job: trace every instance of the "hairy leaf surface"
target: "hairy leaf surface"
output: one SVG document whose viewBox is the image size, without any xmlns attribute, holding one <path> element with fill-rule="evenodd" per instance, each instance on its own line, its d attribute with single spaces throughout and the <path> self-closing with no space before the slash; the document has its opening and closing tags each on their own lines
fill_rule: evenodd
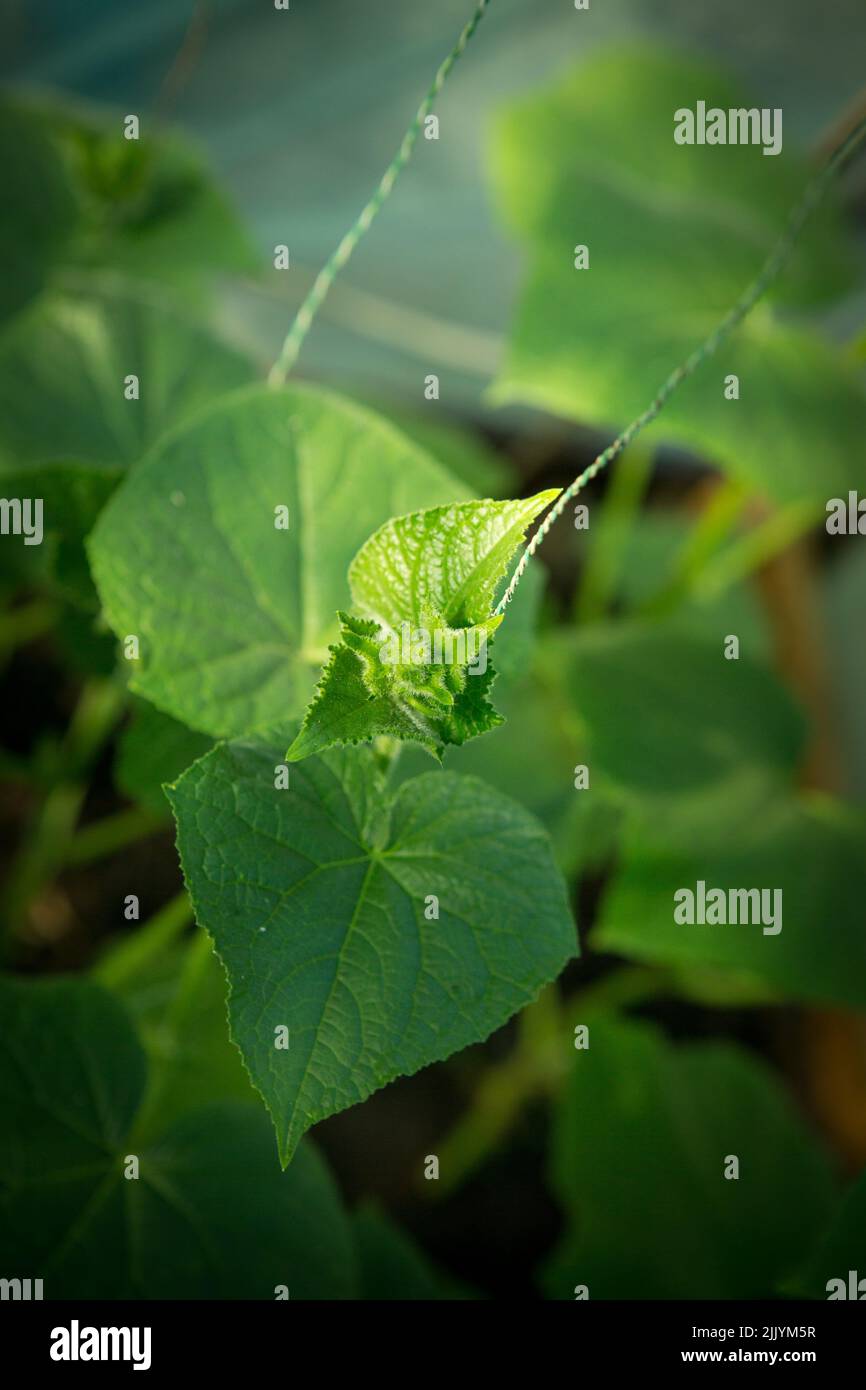
<svg viewBox="0 0 866 1390">
<path fill-rule="evenodd" d="M 459 745 L 503 722 L 487 698 L 494 676 L 487 643 L 503 619 L 492 614 L 495 592 L 531 521 L 559 494 L 554 489 L 522 501 L 483 501 L 430 509 L 388 521 L 364 545 L 348 570 L 353 599 L 361 618 L 341 613 L 342 642 L 335 646 L 301 730 L 287 756 L 294 761 L 337 744 L 367 742 L 380 735 L 418 742 L 437 758 L 448 744 Z"/>
</svg>

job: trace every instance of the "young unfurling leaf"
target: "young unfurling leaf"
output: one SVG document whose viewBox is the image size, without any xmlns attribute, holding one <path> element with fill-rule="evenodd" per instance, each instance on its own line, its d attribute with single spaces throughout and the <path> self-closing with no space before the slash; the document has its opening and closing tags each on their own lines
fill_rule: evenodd
<svg viewBox="0 0 866 1390">
<path fill-rule="evenodd" d="M 358 617 L 341 613 L 341 642 L 330 648 L 331 655 L 301 729 L 287 756 L 293 762 L 337 744 L 367 742 L 381 734 L 419 743 L 437 758 L 447 744 L 461 744 L 503 722 L 487 697 L 495 673 L 487 653 L 491 637 L 503 619 L 492 614 L 495 590 L 530 523 L 559 493 L 553 489 L 526 500 L 474 502 L 424 510 L 386 522 L 366 543 L 350 565 L 349 580 Z"/>
</svg>

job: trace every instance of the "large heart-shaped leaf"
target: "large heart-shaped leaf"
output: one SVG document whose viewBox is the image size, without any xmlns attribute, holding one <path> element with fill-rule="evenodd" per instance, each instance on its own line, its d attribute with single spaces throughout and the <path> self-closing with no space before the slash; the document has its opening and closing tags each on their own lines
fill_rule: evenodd
<svg viewBox="0 0 866 1390">
<path fill-rule="evenodd" d="M 522 401 L 607 428 L 635 418 L 651 402 L 663 380 L 713 330 L 761 266 L 812 172 L 787 149 L 769 158 L 754 144 L 680 146 L 674 140 L 674 112 L 679 108 L 748 108 L 752 103 L 718 74 L 686 60 L 643 51 L 612 54 L 582 66 L 553 89 L 506 112 L 494 148 L 495 179 L 505 215 L 531 249 L 531 267 L 506 360 L 493 394 L 501 401 Z M 818 336 L 780 318 L 770 299 L 752 314 L 731 342 L 679 389 L 666 406 L 655 433 L 696 449 L 737 477 L 780 500 L 826 500 L 863 480 L 856 444 L 866 432 L 866 397 L 852 363 Z M 831 210 L 816 214 L 775 293 L 775 301 L 822 302 L 850 282 L 851 250 Z M 589 247 L 589 269 L 574 269 L 575 245 Z M 725 377 L 739 376 L 739 399 L 725 398 Z"/>
<path fill-rule="evenodd" d="M 554 1122 L 551 1182 L 567 1214 L 567 1232 L 546 1270 L 545 1284 L 552 1297 L 571 1299 L 577 1285 L 587 1285 L 589 1298 L 742 1298 L 770 1296 L 810 1243 L 829 1210 L 833 1194 L 829 1163 L 775 1079 L 759 1060 L 727 1044 L 710 1043 L 676 1049 L 647 1025 L 587 1016 L 588 1046 L 573 1053 L 572 1072 Z"/>
<path fill-rule="evenodd" d="M 311 1149 L 301 1149 L 287 1174 L 275 1164 L 267 1120 L 256 1106 L 242 1103 L 213 1104 L 183 1114 L 154 1138 L 136 1136 L 135 1125 L 146 1079 L 145 1056 L 121 1006 L 101 989 L 80 980 L 22 982 L 0 981 L 0 1105 L 4 1119 L 0 1136 L 0 1263 L 5 1273 L 43 1279 L 45 1298 L 274 1298 L 276 1285 L 288 1285 L 291 1297 L 349 1297 L 354 1289 L 353 1237 L 331 1179 Z M 130 1154 L 138 1158 L 138 1177 L 128 1177 Z"/>
<path fill-rule="evenodd" d="M 544 831 L 522 808 L 474 779 L 432 772 L 404 784 L 392 797 L 378 780 L 376 755 L 368 748 L 335 750 L 292 767 L 290 789 L 278 786 L 286 733 L 219 746 L 185 773 L 168 793 L 177 822 L 180 856 L 199 922 L 210 932 L 229 977 L 231 1031 L 274 1120 L 282 1161 L 288 1162 L 301 1135 L 315 1122 L 366 1098 L 379 1087 L 488 1036 L 556 976 L 577 948 L 564 886 Z"/>
<path fill-rule="evenodd" d="M 367 537 L 391 515 L 464 498 L 465 489 L 391 426 L 342 399 L 305 386 L 278 391 L 255 387 L 205 413 L 154 451 L 123 484 L 101 516 L 90 545 L 93 572 L 110 625 L 118 635 L 138 634 L 141 655 L 131 680 L 133 688 L 188 725 L 216 736 L 238 734 L 301 712 L 314 686 L 316 673 L 337 633 L 337 610 L 348 606 L 348 564 Z"/>
</svg>

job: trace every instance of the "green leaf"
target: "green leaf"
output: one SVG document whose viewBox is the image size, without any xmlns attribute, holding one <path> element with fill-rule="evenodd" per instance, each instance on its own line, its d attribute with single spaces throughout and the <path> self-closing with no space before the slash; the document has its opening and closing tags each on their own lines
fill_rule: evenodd
<svg viewBox="0 0 866 1390">
<path fill-rule="evenodd" d="M 0 485 L 6 497 L 39 498 L 43 504 L 43 540 L 36 546 L 25 545 L 22 539 L 4 545 L 0 569 L 15 576 L 20 583 L 27 583 L 55 592 L 81 610 L 88 610 L 91 617 L 96 606 L 96 599 L 82 541 L 122 476 L 120 469 L 71 463 L 58 463 L 6 472 L 0 464 Z M 114 665 L 114 651 L 110 662 Z"/>
<path fill-rule="evenodd" d="M 418 743 L 439 759 L 446 744 L 461 744 L 503 722 L 486 697 L 495 675 L 488 659 L 488 640 L 503 619 L 492 615 L 495 591 L 531 520 L 559 494 L 554 490 L 524 501 L 484 501 L 430 509 L 388 521 L 364 545 L 348 569 L 353 601 L 362 618 L 340 613 L 342 642 L 335 647 L 300 732 L 287 756 L 294 761 L 338 744 L 368 742 L 380 735 Z"/>
<path fill-rule="evenodd" d="M 207 737 L 195 732 L 143 701 L 135 700 L 132 719 L 121 735 L 118 743 L 114 769 L 116 784 L 123 793 L 158 815 L 168 815 L 168 806 L 162 785 L 172 782 L 193 762 L 209 750 L 213 742 Z"/>
<path fill-rule="evenodd" d="M 32 468 L 61 461 L 117 470 L 137 461 L 162 434 L 198 409 L 251 379 L 251 363 L 152 293 L 104 281 L 83 291 L 55 293 L 42 299 L 0 335 L 0 468 Z M 127 375 L 139 376 L 140 399 L 126 400 L 123 386 Z"/>
<path fill-rule="evenodd" d="M 5 1116 L 0 1141 L 0 1261 L 4 1270 L 43 1279 L 45 1298 L 273 1298 L 276 1284 L 288 1284 L 291 1297 L 349 1297 L 355 1288 L 352 1236 L 331 1179 L 311 1149 L 300 1149 L 289 1173 L 281 1173 L 273 1157 L 266 1119 L 255 1106 L 229 1103 L 202 1107 L 175 1120 L 158 1138 L 140 1143 L 133 1129 L 146 1078 L 145 1058 L 123 1009 L 113 998 L 86 981 L 64 980 L 0 983 L 4 1027 L 0 1052 L 0 1105 Z M 139 1160 L 139 1179 L 123 1176 L 131 1153 Z"/>
<path fill-rule="evenodd" d="M 676 1048 L 648 1025 L 587 1016 L 589 1047 L 573 1052 L 572 1072 L 553 1124 L 551 1182 L 567 1214 L 567 1232 L 544 1274 L 550 1296 L 571 1300 L 576 1285 L 588 1285 L 589 1298 L 749 1298 L 773 1295 L 778 1280 L 796 1263 L 826 1216 L 833 1195 L 829 1164 L 772 1073 L 756 1058 L 727 1044 L 709 1043 Z M 739 1159 L 739 1178 L 724 1177 L 729 1155 Z"/>
<path fill-rule="evenodd" d="M 289 761 L 297 761 L 333 746 L 369 742 L 379 736 L 417 742 L 439 760 L 446 744 L 461 744 L 503 722 L 486 697 L 495 674 L 487 656 L 487 639 L 492 623 L 459 630 L 434 626 L 431 633 L 443 642 L 455 642 L 454 651 L 472 655 L 473 663 L 483 651 L 483 670 L 476 674 L 464 664 L 438 664 L 424 660 L 415 664 L 384 657 L 386 634 L 376 623 L 340 613 L 342 642 L 331 649 L 331 656 L 299 732 L 286 755 Z"/>
<path fill-rule="evenodd" d="M 727 110 L 751 105 L 731 83 L 689 60 L 644 51 L 617 53 L 581 66 L 552 89 L 513 108 L 501 119 L 494 151 L 495 182 L 506 217 L 531 250 L 531 264 L 506 361 L 493 393 L 498 401 L 520 401 L 609 429 L 642 413 L 670 372 L 712 332 L 759 269 L 813 171 L 787 149 L 769 159 L 754 145 L 680 147 L 674 140 L 674 110 L 702 101 Z M 778 302 L 819 303 L 838 295 L 851 280 L 852 251 L 833 211 L 825 206 L 812 220 L 774 295 L 755 310 L 724 348 L 676 391 L 654 428 L 655 435 L 693 448 L 737 478 L 781 501 L 814 500 L 819 505 L 861 480 L 856 445 L 866 431 L 866 398 L 853 363 L 815 334 L 781 317 Z M 740 399 L 726 400 L 723 381 L 731 373 L 740 379 Z M 574 269 L 574 246 L 589 247 L 589 269 Z"/>
<path fill-rule="evenodd" d="M 769 792 L 790 786 L 804 743 L 804 720 L 785 688 L 769 670 L 741 652 L 738 660 L 724 659 L 725 633 L 721 628 L 713 639 L 666 626 L 620 622 L 596 625 L 575 633 L 558 633 L 546 641 L 540 657 L 545 677 L 571 705 L 584 727 L 587 741 L 586 759 L 591 777 L 596 773 L 628 800 L 647 803 L 716 791 L 729 793 L 740 817 L 749 804 L 765 799 Z"/>
<path fill-rule="evenodd" d="M 747 580 L 718 586 L 712 584 L 712 562 L 722 551 L 718 543 L 697 563 L 690 559 L 694 544 L 691 532 L 693 521 L 686 513 L 655 507 L 642 509 L 636 522 L 630 520 L 620 541 L 619 578 L 612 611 L 622 610 L 635 617 L 647 608 L 657 616 L 662 612 L 664 631 L 684 631 L 704 640 L 710 633 L 737 634 L 741 652 L 769 664 L 774 646 L 768 613 L 757 587 Z M 683 578 L 684 558 L 686 554 L 693 567 L 688 579 Z M 616 517 L 607 523 L 611 532 L 618 527 Z"/>
<path fill-rule="evenodd" d="M 860 625 L 866 602 L 866 554 L 859 537 L 834 543 L 845 547 L 834 563 L 823 572 L 823 612 L 827 626 L 827 644 L 834 698 L 834 713 L 838 746 L 844 750 L 844 765 L 840 770 L 845 780 L 844 790 L 862 804 L 866 799 L 866 645 L 859 639 Z"/>
<path fill-rule="evenodd" d="M 738 818 L 698 820 L 683 812 L 665 822 L 656 817 L 633 821 L 622 838 L 620 870 L 604 899 L 600 919 L 592 938 L 593 947 L 656 963 L 726 969 L 782 998 L 866 1006 L 866 953 L 862 925 L 862 906 L 866 892 L 866 841 L 863 824 L 833 802 L 798 803 L 781 798 L 763 806 L 745 821 L 737 803 Z M 674 919 L 675 893 L 684 888 L 696 892 L 699 880 L 709 889 L 761 889 L 781 891 L 781 931 L 764 933 L 764 923 L 679 923 Z"/>
<path fill-rule="evenodd" d="M 75 196 L 58 152 L 38 121 L 5 99 L 0 106 L 0 166 L 3 170 L 4 215 L 0 227 L 0 321 L 17 312 L 42 289 L 51 273 L 53 263 L 62 253 L 75 229 L 78 211 Z"/>
<path fill-rule="evenodd" d="M 68 100 L 28 106 L 52 136 L 66 161 L 80 207 L 81 227 L 65 259 L 75 265 L 120 271 L 139 279 L 150 279 L 168 284 L 175 290 L 191 291 L 196 299 L 214 273 L 252 273 L 259 264 L 243 227 L 197 150 L 175 134 L 154 133 L 146 118 L 137 141 L 123 138 L 123 114 Z"/>
<path fill-rule="evenodd" d="M 250 379 L 251 364 L 194 323 L 146 293 L 106 282 L 87 291 L 46 294 L 0 333 L 0 480 L 6 495 L 42 498 L 45 536 L 42 546 L 26 547 L 21 542 L 4 552 L 4 563 L 29 582 L 57 590 L 81 607 L 96 608 L 96 600 L 82 543 L 126 467 L 137 461 L 162 434 L 204 405 Z M 131 374 L 139 377 L 139 400 L 125 399 L 125 378 Z"/>
<path fill-rule="evenodd" d="M 576 767 L 586 761 L 586 735 L 568 687 L 554 663 L 546 661 L 547 638 L 540 639 L 537 662 L 525 661 L 522 677 L 505 680 L 500 672 L 495 693 L 505 721 L 487 737 L 445 750 L 443 761 L 448 771 L 474 775 L 517 801 L 538 818 L 549 832 L 560 869 L 569 878 L 603 863 L 612 851 L 622 797 L 613 786 L 605 786 L 601 778 L 591 779 L 589 788 L 575 788 Z M 534 572 L 530 567 L 507 613 L 507 627 L 497 647 L 497 665 L 504 653 L 510 660 L 514 644 L 513 622 L 520 597 Z M 402 780 L 422 770 L 427 755 L 413 748 L 403 749 L 392 776 Z"/>
<path fill-rule="evenodd" d="M 210 933 L 228 974 L 231 1032 L 274 1121 L 281 1159 L 288 1161 L 302 1133 L 320 1120 L 362 1100 L 382 1085 L 487 1037 L 558 973 L 577 948 L 564 888 L 543 829 L 521 808 L 474 779 L 433 772 L 403 785 L 392 797 L 380 782 L 372 749 L 335 750 L 291 768 L 290 789 L 274 787 L 286 737 L 277 733 L 218 747 L 181 777 L 168 794 L 178 825 L 178 847 L 198 920 Z M 280 1028 L 289 1029 L 289 1048 L 274 1046 Z"/>
<path fill-rule="evenodd" d="M 315 685 L 315 674 L 337 634 L 337 610 L 348 606 L 347 568 L 363 541 L 391 514 L 462 498 L 463 487 L 390 426 L 364 410 L 323 391 L 297 386 L 278 392 L 261 387 L 238 394 L 198 418 L 154 450 L 125 481 L 102 514 L 90 543 L 91 566 L 108 620 L 117 635 L 138 634 L 142 656 L 131 677 L 132 688 L 189 726 L 218 737 L 237 734 L 301 713 Z M 289 529 L 274 526 L 277 507 L 288 507 Z"/>
<path fill-rule="evenodd" d="M 349 573 L 354 606 L 360 614 L 396 631 L 402 622 L 422 625 L 432 615 L 451 627 L 466 627 L 489 620 L 495 590 L 530 523 L 560 494 L 557 488 L 524 500 L 470 502 L 456 506 L 434 508 L 389 520 L 366 542 L 352 562 Z"/>
<path fill-rule="evenodd" d="M 120 996 L 131 1017 L 148 1060 L 148 1085 L 136 1122 L 136 1132 L 145 1139 L 160 1133 L 174 1118 L 199 1105 L 218 1101 L 257 1100 L 239 1052 L 228 1036 L 225 975 L 205 933 L 199 931 L 141 965 L 111 988 Z M 110 955 L 100 964 L 111 965 Z"/>
</svg>

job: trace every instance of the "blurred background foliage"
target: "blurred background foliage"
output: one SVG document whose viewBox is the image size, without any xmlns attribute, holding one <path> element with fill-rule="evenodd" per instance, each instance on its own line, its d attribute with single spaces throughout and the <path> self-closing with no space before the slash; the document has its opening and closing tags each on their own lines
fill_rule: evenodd
<svg viewBox="0 0 866 1390">
<path fill-rule="evenodd" d="M 468 8 L 464 1 L 295 4 L 287 16 L 244 0 L 140 5 L 7 5 L 0 23 L 6 91 L 0 113 L 0 150 L 9 213 L 0 236 L 0 468 L 4 495 L 51 498 L 44 545 L 1 544 L 4 849 L 0 1188 L 3 1271 L 42 1269 L 57 1295 L 262 1297 L 286 1282 L 293 1297 L 571 1296 L 581 1283 L 596 1297 L 815 1295 L 866 1258 L 866 959 L 863 800 L 866 776 L 863 537 L 826 539 L 825 500 L 866 486 L 866 179 L 861 161 L 810 230 L 776 294 L 587 496 L 589 530 L 562 521 L 523 585 L 497 648 L 505 726 L 446 757 L 522 802 L 545 823 L 571 890 L 585 955 L 534 1006 L 490 1040 L 323 1123 L 280 1175 L 270 1128 L 225 1031 L 224 981 L 181 889 L 163 787 L 212 742 L 126 692 L 89 572 L 83 541 L 118 482 L 168 430 L 229 389 L 262 376 L 315 272 L 368 196 Z M 863 106 L 861 0 L 838 0 L 821 19 L 806 0 L 572 6 L 497 0 L 440 105 L 441 140 L 425 143 L 313 329 L 299 371 L 385 413 L 454 476 L 455 491 L 507 497 L 569 482 L 728 308 L 767 252 L 808 175 Z M 673 108 L 702 97 L 736 105 L 783 107 L 785 152 L 775 160 L 743 147 L 685 157 L 669 136 Z M 674 926 L 671 892 L 700 878 L 713 885 L 783 887 L 784 930 Z M 144 1153 L 156 1184 L 123 1183 L 117 1156 Z M 129 412 L 117 385 L 133 369 L 149 381 L 143 410 Z M 124 921 L 123 895 L 144 883 L 148 922 Z M 570 258 L 575 241 L 591 243 L 592 271 L 576 285 Z M 140 114 L 143 140 L 123 141 L 120 118 Z M 280 242 L 291 246 L 289 274 L 268 268 Z M 422 400 L 428 371 L 441 376 L 439 405 Z M 722 399 L 726 372 L 740 374 L 741 400 Z M 396 776 L 430 765 L 405 749 Z M 729 633 L 742 644 L 736 667 L 721 657 Z M 427 1154 L 440 1156 L 440 1181 L 422 1179 Z M 740 1156 L 740 1181 L 722 1179 L 727 1154 Z M 590 1026 L 590 1050 L 573 1047 L 578 1025 Z M 573 784 L 580 763 L 592 771 L 588 791 Z"/>
</svg>

